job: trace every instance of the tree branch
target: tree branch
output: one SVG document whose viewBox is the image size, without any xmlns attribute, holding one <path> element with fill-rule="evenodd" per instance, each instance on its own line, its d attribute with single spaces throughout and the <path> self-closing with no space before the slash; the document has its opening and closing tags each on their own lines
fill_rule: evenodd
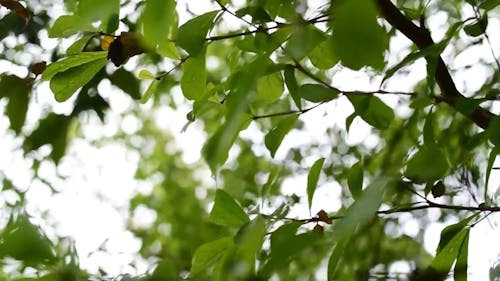
<svg viewBox="0 0 500 281">
<path fill-rule="evenodd" d="M 437 66 L 435 76 L 436 81 L 442 93 L 442 100 L 456 109 L 465 115 L 478 126 L 484 129 L 488 128 L 491 121 L 496 115 L 478 106 L 471 113 L 462 111 L 455 104 L 462 99 L 466 99 L 457 89 L 455 84 L 449 72 L 447 67 L 441 57 L 438 57 Z M 419 27 L 401 13 L 399 9 L 389 0 L 376 0 L 382 16 L 395 28 L 401 32 L 422 50 L 434 44 L 434 42 L 428 30 L 423 27 Z"/>
</svg>

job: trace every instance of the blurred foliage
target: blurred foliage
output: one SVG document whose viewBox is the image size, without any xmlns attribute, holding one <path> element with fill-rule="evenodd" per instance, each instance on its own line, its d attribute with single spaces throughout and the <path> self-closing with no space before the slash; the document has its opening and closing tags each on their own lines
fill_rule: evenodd
<svg viewBox="0 0 500 281">
<path fill-rule="evenodd" d="M 57 191 L 37 174 L 41 163 L 62 164 L 75 140 L 85 140 L 96 146 L 106 143 L 119 143 L 141 155 L 135 174 L 136 183 L 147 188 L 137 190 L 129 202 L 127 227 L 141 242 L 139 255 L 152 266 L 143 276 L 122 275 L 112 280 L 345 280 L 443 280 L 451 273 L 456 280 L 467 280 L 469 231 L 492 211 L 498 211 L 497 200 L 487 186 L 500 148 L 500 118 L 492 109 L 499 104 L 499 58 L 477 53 L 474 65 L 455 65 L 454 58 L 479 45 L 495 53 L 489 35 L 490 18 L 498 17 L 499 0 L 410 1 L 368 0 L 322 1 L 254 0 L 238 4 L 230 0 L 206 1 L 204 13 L 196 14 L 188 9 L 192 3 L 172 0 L 119 1 L 64 0 L 64 13 L 55 15 L 51 1 L 31 0 L 26 1 L 0 0 L 0 61 L 11 68 L 0 74 L 0 111 L 8 119 L 10 132 L 33 171 L 31 176 Z M 0 280 L 110 280 L 105 271 L 89 274 L 80 265 L 74 243 L 66 238 L 47 236 L 40 226 L 48 227 L 26 211 L 26 190 L 19 189 L 7 175 L 0 171 L 2 195 L 14 192 L 19 200 L 13 203 L 5 201 L 3 228 L 0 234 Z M 206 137 L 191 140 L 200 160 L 188 163 L 158 112 L 170 112 L 190 107 L 185 120 L 172 120 L 186 130 L 197 130 Z M 118 113 L 120 122 L 129 117 L 141 124 L 135 132 L 121 128 L 113 136 L 88 139 L 83 129 L 94 115 L 105 125 L 114 122 L 110 116 Z M 459 222 L 443 229 L 435 258 L 425 250 L 423 238 L 428 225 L 436 221 L 427 216 L 428 208 L 440 209 L 439 223 L 455 217 Z M 351 115 L 337 124 L 328 114 L 316 121 L 326 128 L 321 138 L 309 137 L 311 121 L 301 117 L 310 111 L 336 111 L 340 104 L 348 105 Z M 465 88 L 460 93 L 449 75 L 460 75 L 479 65 L 486 75 L 480 89 Z M 427 77 L 410 86 L 413 91 L 392 90 L 395 80 L 404 79 L 420 58 L 427 61 Z M 336 80 L 347 68 L 379 85 L 371 91 Z M 327 184 L 339 189 L 339 202 L 315 207 L 315 193 Z M 355 124 L 362 124 L 372 139 L 353 145 L 345 140 Z M 391 44 L 400 31 L 416 44 L 395 52 Z M 120 112 L 113 112 L 112 94 L 132 104 Z M 50 103 L 38 98 L 46 82 L 54 94 Z M 142 224 L 140 216 L 144 209 L 155 216 L 151 224 Z M 410 220 L 418 220 L 418 229 L 408 234 L 404 225 Z M 446 18 L 445 24 L 436 27 L 431 18 L 438 13 Z M 292 139 L 300 143 L 286 152 L 281 144 Z M 58 101 L 71 108 L 65 113 L 55 109 Z M 407 264 L 411 271 L 398 273 L 399 263 Z M 434 43 L 429 35 L 437 32 L 445 35 Z M 498 277 L 498 265 L 490 269 L 491 280 Z M 295 217 L 297 209 L 306 215 L 309 208 L 309 216 Z M 297 184 L 307 176 L 307 184 Z M 311 214 L 313 207 L 322 211 Z"/>
</svg>

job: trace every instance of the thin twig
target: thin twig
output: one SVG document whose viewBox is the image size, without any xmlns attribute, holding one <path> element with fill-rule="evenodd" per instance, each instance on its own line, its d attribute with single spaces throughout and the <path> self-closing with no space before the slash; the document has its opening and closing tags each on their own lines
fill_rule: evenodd
<svg viewBox="0 0 500 281">
<path fill-rule="evenodd" d="M 181 58 L 179 62 L 166 72 L 155 77 L 156 80 L 160 80 L 164 77 L 168 75 L 175 70 L 181 66 L 186 60 L 190 58 L 189 54 L 188 56 Z"/>
</svg>

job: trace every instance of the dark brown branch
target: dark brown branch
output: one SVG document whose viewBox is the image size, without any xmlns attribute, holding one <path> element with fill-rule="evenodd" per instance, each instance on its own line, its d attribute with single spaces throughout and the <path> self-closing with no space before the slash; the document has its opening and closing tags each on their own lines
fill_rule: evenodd
<svg viewBox="0 0 500 281">
<path fill-rule="evenodd" d="M 399 9 L 389 0 L 376 0 L 382 16 L 395 28 L 401 32 L 418 46 L 422 50 L 434 44 L 434 42 L 428 30 L 423 27 L 419 27 L 401 13 Z M 454 105 L 461 99 L 466 99 L 457 89 L 447 67 L 441 57 L 438 57 L 437 66 L 435 76 L 436 81 L 442 93 L 442 100 L 456 109 L 459 109 Z M 462 112 L 464 114 L 477 125 L 485 130 L 488 127 L 491 121 L 495 116 L 494 114 L 478 106 L 472 113 Z"/>
</svg>

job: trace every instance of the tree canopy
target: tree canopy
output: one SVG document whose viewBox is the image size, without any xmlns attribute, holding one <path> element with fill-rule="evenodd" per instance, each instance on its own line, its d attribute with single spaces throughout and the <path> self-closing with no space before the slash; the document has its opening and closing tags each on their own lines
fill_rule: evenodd
<svg viewBox="0 0 500 281">
<path fill-rule="evenodd" d="M 19 156 L 29 168 L 28 187 L 16 185 L 16 172 L 0 171 L 3 213 L 0 237 L 0 280 L 445 280 L 465 280 L 474 273 L 469 268 L 469 238 L 475 225 L 491 222 L 498 211 L 498 157 L 500 150 L 498 28 L 499 0 L 340 0 L 336 1 L 236 0 L 179 1 L 171 0 L 67 0 L 63 2 L 0 0 L 0 65 L 0 122 L 4 139 L 12 139 L 13 147 L 6 148 L 8 153 Z M 82 266 L 73 239 L 59 235 L 49 207 L 38 214 L 28 210 L 33 189 L 41 185 L 49 188 L 53 194 L 69 189 L 60 170 L 83 142 L 96 147 L 115 142 L 139 157 L 134 177 L 137 189 L 127 201 L 127 229 L 142 243 L 136 258 L 148 262 L 150 270 L 133 275 L 109 276 L 105 269 L 93 273 Z M 436 222 L 444 224 L 436 251 L 430 254 L 424 243 L 427 227 Z M 171 131 L 173 124 L 184 131 L 196 131 L 200 137 L 179 145 L 179 131 Z M 133 219 L 142 209 L 154 215 L 150 223 L 142 224 Z M 489 274 L 491 281 L 500 278 L 500 266 L 491 264 Z M 408 231 L 406 225 L 410 220 L 419 223 L 415 231 Z M 186 150 L 195 156 L 192 162 L 184 158 Z M 355 141 L 349 139 L 358 132 L 365 136 Z M 102 133 L 107 125 L 114 126 L 112 133 Z M 52 170 L 56 177 L 46 177 L 47 170 Z M 173 119 L 179 112 L 186 117 Z"/>
</svg>

